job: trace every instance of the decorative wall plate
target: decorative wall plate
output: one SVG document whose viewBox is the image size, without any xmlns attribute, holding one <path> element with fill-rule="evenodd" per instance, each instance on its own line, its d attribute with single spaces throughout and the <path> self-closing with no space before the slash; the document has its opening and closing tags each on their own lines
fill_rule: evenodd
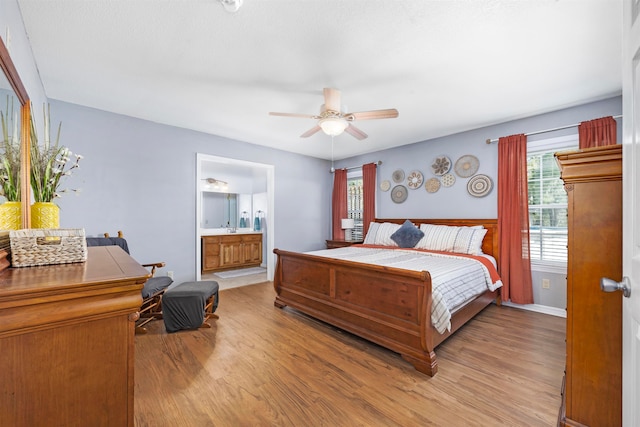
<svg viewBox="0 0 640 427">
<path fill-rule="evenodd" d="M 478 158 L 472 155 L 464 155 L 459 158 L 456 162 L 454 167 L 455 173 L 459 176 L 463 178 L 467 178 L 473 176 L 478 170 L 479 166 L 479 162 Z"/>
<path fill-rule="evenodd" d="M 420 171 L 414 170 L 415 171 L 411 171 L 407 178 L 407 184 L 410 189 L 416 189 L 421 187 L 424 181 L 423 175 Z"/>
<path fill-rule="evenodd" d="M 380 190 L 384 192 L 388 191 L 390 189 L 391 185 L 390 181 L 389 180 L 385 180 L 380 183 Z"/>
<path fill-rule="evenodd" d="M 431 166 L 432 172 L 437 176 L 442 176 L 446 174 L 451 168 L 452 163 L 450 159 L 446 156 L 440 156 L 435 158 Z"/>
<path fill-rule="evenodd" d="M 478 174 L 469 179 L 467 186 L 467 190 L 469 194 L 475 197 L 483 197 L 490 193 L 493 187 L 493 183 L 490 177 L 482 174 Z"/>
<path fill-rule="evenodd" d="M 392 173 L 392 178 L 395 183 L 401 183 L 404 181 L 405 175 L 404 171 L 401 169 L 398 169 Z"/>
<path fill-rule="evenodd" d="M 391 198 L 393 202 L 398 203 L 402 203 L 406 200 L 408 195 L 408 191 L 407 188 L 403 185 L 397 185 L 392 189 L 391 194 Z"/>
<path fill-rule="evenodd" d="M 447 173 L 440 178 L 441 182 L 444 187 L 450 187 L 454 184 L 456 180 L 455 175 L 451 174 L 452 173 Z"/>
<path fill-rule="evenodd" d="M 427 192 L 431 193 L 435 193 L 436 192 L 440 189 L 441 183 L 439 179 L 437 178 L 432 178 L 428 180 L 427 180 L 425 184 L 425 188 Z"/>
</svg>

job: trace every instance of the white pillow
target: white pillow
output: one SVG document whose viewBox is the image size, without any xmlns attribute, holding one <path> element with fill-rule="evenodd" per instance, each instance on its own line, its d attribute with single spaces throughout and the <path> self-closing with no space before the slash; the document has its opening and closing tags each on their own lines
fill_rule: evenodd
<svg viewBox="0 0 640 427">
<path fill-rule="evenodd" d="M 457 227 L 451 226 L 427 224 L 421 224 L 420 229 L 424 234 L 423 238 L 417 243 L 415 247 L 429 250 L 442 251 L 451 251 L 457 234 Z"/>
<path fill-rule="evenodd" d="M 474 255 L 478 255 L 482 254 L 482 243 L 487 231 L 486 229 L 476 229 L 468 227 L 460 227 L 460 229 L 453 246 L 453 252 L 464 253 Z"/>
<path fill-rule="evenodd" d="M 415 248 L 439 251 L 453 252 L 477 255 L 482 254 L 482 240 L 488 231 L 481 226 L 466 227 L 464 226 L 453 226 L 426 224 L 421 224 L 420 229 L 426 235 L 416 244 Z"/>
<path fill-rule="evenodd" d="M 371 222 L 363 243 L 366 244 L 374 244 L 375 238 L 377 234 L 380 223 L 375 222 Z"/>
<path fill-rule="evenodd" d="M 389 246 L 398 246 L 396 242 L 391 239 L 391 235 L 400 228 L 401 224 L 387 223 L 389 222 L 381 223 L 371 222 L 367 234 L 363 243 L 367 244 Z"/>
</svg>

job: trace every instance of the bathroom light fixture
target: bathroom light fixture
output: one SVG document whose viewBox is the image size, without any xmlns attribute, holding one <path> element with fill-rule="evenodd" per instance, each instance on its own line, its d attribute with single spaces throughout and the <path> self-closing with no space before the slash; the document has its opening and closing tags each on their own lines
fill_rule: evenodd
<svg viewBox="0 0 640 427">
<path fill-rule="evenodd" d="M 226 11 L 231 12 L 237 12 L 240 7 L 242 6 L 243 0 L 219 0 L 223 5 Z"/>
<path fill-rule="evenodd" d="M 225 181 L 220 180 L 213 178 L 203 178 L 202 180 L 206 181 L 207 183 L 206 187 L 215 190 L 220 190 L 227 191 L 228 189 L 228 183 Z"/>
</svg>

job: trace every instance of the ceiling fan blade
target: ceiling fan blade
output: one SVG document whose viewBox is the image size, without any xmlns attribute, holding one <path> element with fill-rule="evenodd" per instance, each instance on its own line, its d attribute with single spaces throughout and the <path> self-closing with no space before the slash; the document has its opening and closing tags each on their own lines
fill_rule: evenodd
<svg viewBox="0 0 640 427">
<path fill-rule="evenodd" d="M 341 98 L 341 93 L 339 90 L 331 88 L 324 88 L 323 90 L 325 101 L 324 106 L 325 110 L 329 110 L 337 112 L 340 112 L 341 104 L 340 106 Z"/>
<path fill-rule="evenodd" d="M 345 116 L 349 120 L 366 120 L 377 119 L 394 118 L 398 117 L 399 113 L 396 109 L 386 109 L 382 110 L 378 110 L 358 112 L 350 113 Z"/>
<path fill-rule="evenodd" d="M 311 136 L 321 130 L 320 126 L 318 125 L 315 126 L 304 133 L 299 137 L 304 138 Z"/>
<path fill-rule="evenodd" d="M 310 118 L 315 119 L 319 118 L 318 116 L 314 115 L 307 114 L 287 113 L 273 112 L 269 112 L 269 115 L 278 116 L 289 117 Z"/>
<path fill-rule="evenodd" d="M 350 123 L 349 124 L 345 130 L 345 132 L 360 140 L 367 139 L 368 135 L 359 129 L 354 126 Z"/>
</svg>

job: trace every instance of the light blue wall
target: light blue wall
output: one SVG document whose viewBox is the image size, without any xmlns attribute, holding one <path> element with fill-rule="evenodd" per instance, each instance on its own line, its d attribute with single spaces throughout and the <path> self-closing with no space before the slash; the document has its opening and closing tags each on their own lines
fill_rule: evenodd
<svg viewBox="0 0 640 427">
<path fill-rule="evenodd" d="M 122 229 L 130 243 L 132 254 L 139 262 L 164 261 L 179 281 L 193 280 L 197 255 L 195 243 L 196 224 L 195 203 L 196 152 L 275 165 L 275 247 L 290 250 L 303 251 L 321 248 L 330 234 L 330 213 L 332 178 L 328 162 L 264 147 L 114 114 L 58 101 L 52 101 L 52 123 L 63 122 L 62 144 L 85 156 L 77 173 L 67 181 L 69 188 L 82 187 L 81 195 L 66 194 L 58 200 L 61 210 L 61 227 L 84 227 L 90 236 Z M 480 159 L 480 171 L 494 179 L 494 188 L 488 196 L 476 199 L 467 193 L 466 180 L 460 179 L 453 186 L 428 194 L 424 189 L 410 190 L 409 198 L 402 204 L 392 203 L 388 192 L 378 191 L 378 217 L 493 218 L 497 216 L 496 172 L 497 168 L 497 144 L 486 145 L 485 140 L 520 132 L 537 131 L 621 113 L 621 97 L 614 98 L 569 109 L 339 161 L 336 166 L 352 166 L 379 160 L 384 161 L 378 172 L 378 180 L 389 179 L 396 168 L 421 170 L 427 178 L 431 177 L 430 164 L 435 156 L 448 155 L 454 162 L 460 155 L 473 154 Z M 534 285 L 535 303 L 562 309 L 566 308 L 566 291 L 563 285 L 564 274 L 544 272 L 554 285 L 551 290 L 538 290 L 538 279 Z M 533 140 L 576 132 L 575 128 L 529 138 Z"/>
<path fill-rule="evenodd" d="M 167 263 L 166 270 L 174 271 L 175 281 L 195 280 L 196 252 L 196 154 L 201 153 L 266 164 L 274 165 L 275 175 L 274 237 L 275 247 L 289 250 L 302 251 L 322 248 L 330 232 L 330 218 L 326 213 L 326 205 L 331 197 L 331 178 L 328 161 L 317 159 L 184 129 L 168 126 L 58 101 L 51 100 L 52 127 L 62 121 L 61 144 L 84 156 L 80 167 L 60 188 L 82 188 L 79 195 L 67 193 L 55 201 L 61 208 L 60 226 L 64 228 L 85 228 L 87 235 L 99 235 L 123 230 L 134 258 L 141 263 L 163 261 Z"/>
<path fill-rule="evenodd" d="M 393 182 L 391 175 L 397 169 L 403 169 L 407 175 L 411 170 L 419 170 L 424 176 L 426 180 L 434 177 L 430 165 L 437 156 L 447 155 L 454 163 L 460 156 L 470 154 L 478 157 L 480 165 L 478 173 L 488 175 L 493 181 L 493 189 L 486 197 L 478 198 L 469 195 L 466 185 L 468 180 L 457 177 L 454 186 L 442 188 L 435 193 L 428 193 L 424 187 L 409 191 L 408 199 L 399 205 L 391 200 L 390 193 L 377 190 L 377 217 L 382 218 L 497 218 L 497 144 L 486 144 L 486 140 L 519 133 L 526 133 L 555 128 L 610 115 L 616 116 L 622 113 L 621 96 L 567 109 L 439 138 L 350 158 L 335 162 L 336 168 L 354 166 L 377 161 L 384 162 L 378 168 L 378 181 L 387 180 Z M 528 137 L 530 141 L 567 135 L 572 133 L 577 134 L 577 128 Z M 618 119 L 618 136 L 619 142 L 621 137 L 621 119 Z"/>
</svg>

